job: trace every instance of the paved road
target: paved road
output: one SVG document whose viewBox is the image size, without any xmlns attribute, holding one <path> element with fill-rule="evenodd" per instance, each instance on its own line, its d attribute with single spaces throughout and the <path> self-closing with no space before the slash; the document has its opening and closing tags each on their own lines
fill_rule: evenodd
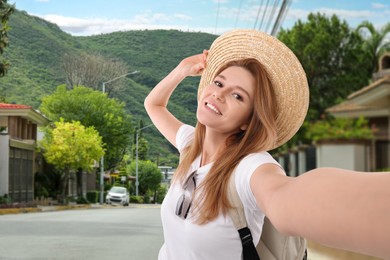
<svg viewBox="0 0 390 260">
<path fill-rule="evenodd" d="M 96 259 L 114 259 L 155 260 L 163 241 L 159 207 L 141 207 L 136 208 L 128 207 L 115 207 L 96 209 L 89 209 L 47 212 L 0 216 L 0 260 L 29 259 L 67 259 Z"/>
<path fill-rule="evenodd" d="M 10 215 L 0 215 L 0 260 L 22 260 L 26 259 L 41 260 L 79 260 L 99 259 L 110 260 L 120 260 L 124 259 L 133 260 L 156 260 L 158 252 L 163 242 L 162 230 L 160 216 L 160 209 L 156 206 L 138 206 L 137 208 L 131 207 L 111 207 L 107 208 L 74 210 L 34 213 Z M 324 247 L 309 241 L 309 260 L 376 260 L 377 258 L 370 257 L 344 251 Z"/>
</svg>

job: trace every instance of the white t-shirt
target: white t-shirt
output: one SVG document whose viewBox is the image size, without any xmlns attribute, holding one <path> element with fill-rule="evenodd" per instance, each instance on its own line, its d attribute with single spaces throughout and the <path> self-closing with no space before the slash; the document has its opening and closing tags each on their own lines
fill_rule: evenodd
<svg viewBox="0 0 390 260">
<path fill-rule="evenodd" d="M 206 224 L 202 225 L 195 224 L 193 217 L 190 212 L 185 220 L 174 214 L 179 197 L 183 194 L 183 190 L 179 182 L 171 185 L 162 204 L 161 213 L 165 242 L 160 250 L 158 260 L 208 260 L 212 259 L 235 260 L 242 259 L 242 248 L 241 241 L 230 217 L 225 217 L 221 214 L 214 220 Z M 263 152 L 247 155 L 238 165 L 235 170 L 235 175 L 236 189 L 243 204 L 248 225 L 256 245 L 260 238 L 264 217 L 264 213 L 257 207 L 255 198 L 250 188 L 250 179 L 252 174 L 256 168 L 265 163 L 273 163 L 278 164 L 269 153 Z M 194 133 L 194 127 L 187 125 L 182 125 L 178 131 L 176 138 L 176 142 L 179 152 L 193 139 Z M 189 173 L 197 169 L 196 182 L 198 187 L 212 166 L 212 163 L 200 167 L 201 158 L 199 157 L 192 163 Z"/>
</svg>

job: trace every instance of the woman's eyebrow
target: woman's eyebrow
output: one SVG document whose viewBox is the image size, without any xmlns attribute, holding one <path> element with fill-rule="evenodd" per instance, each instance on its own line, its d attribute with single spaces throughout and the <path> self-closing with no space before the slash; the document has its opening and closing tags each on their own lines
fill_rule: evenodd
<svg viewBox="0 0 390 260">
<path fill-rule="evenodd" d="M 249 97 L 250 97 L 250 95 L 247 91 L 247 90 L 243 88 L 243 87 L 239 85 L 235 85 L 234 87 L 239 89 L 239 90 L 243 92 Z M 226 77 L 222 74 L 220 74 L 215 77 L 218 78 L 218 77 L 224 79 L 222 80 L 226 80 Z"/>
<path fill-rule="evenodd" d="M 215 77 L 218 78 L 218 77 L 223 79 L 226 80 L 226 77 L 224 75 L 220 74 Z"/>
</svg>

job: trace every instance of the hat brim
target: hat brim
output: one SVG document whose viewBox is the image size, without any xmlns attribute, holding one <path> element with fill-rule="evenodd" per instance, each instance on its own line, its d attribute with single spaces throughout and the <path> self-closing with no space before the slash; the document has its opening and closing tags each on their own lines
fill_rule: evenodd
<svg viewBox="0 0 390 260">
<path fill-rule="evenodd" d="M 274 146 L 266 150 L 271 150 L 284 144 L 294 136 L 301 126 L 307 113 L 309 102 L 309 89 L 305 72 L 301 64 L 295 55 L 289 48 L 276 38 L 265 33 L 254 30 L 240 29 L 227 32 L 218 37 L 210 47 L 207 59 L 207 66 L 202 74 L 198 90 L 198 96 L 202 92 L 203 88 L 211 83 L 217 75 L 216 74 L 225 64 L 232 61 L 253 58 L 262 64 L 267 73 L 274 90 L 279 109 L 278 109 L 276 121 L 277 131 L 277 140 Z"/>
</svg>

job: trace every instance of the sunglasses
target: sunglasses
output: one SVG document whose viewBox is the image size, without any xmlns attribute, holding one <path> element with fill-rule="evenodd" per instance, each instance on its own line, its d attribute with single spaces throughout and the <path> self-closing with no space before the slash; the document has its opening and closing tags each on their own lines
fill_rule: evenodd
<svg viewBox="0 0 390 260">
<path fill-rule="evenodd" d="M 186 219 L 192 203 L 193 193 L 195 191 L 196 185 L 195 176 L 197 171 L 196 170 L 190 174 L 186 180 L 183 185 L 183 193 L 179 198 L 177 204 L 175 214 L 180 217 L 183 219 Z"/>
</svg>

